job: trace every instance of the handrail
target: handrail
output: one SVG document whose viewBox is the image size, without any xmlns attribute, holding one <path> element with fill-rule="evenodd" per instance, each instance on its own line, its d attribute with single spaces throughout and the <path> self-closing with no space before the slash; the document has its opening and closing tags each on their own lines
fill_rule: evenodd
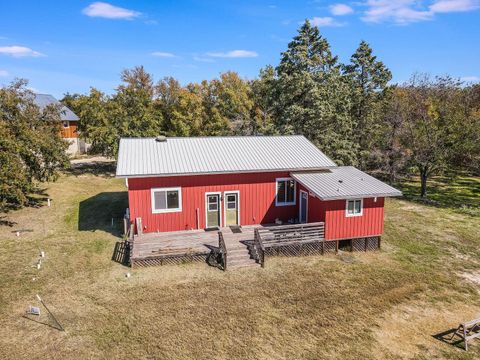
<svg viewBox="0 0 480 360">
<path fill-rule="evenodd" d="M 257 234 L 264 248 L 276 244 L 292 242 L 301 242 L 324 241 L 325 229 L 325 224 L 321 221 L 316 223 L 298 224 L 282 226 L 272 226 L 257 228 Z"/>
<path fill-rule="evenodd" d="M 219 246 L 220 252 L 223 264 L 223 270 L 226 271 L 227 269 L 227 251 L 225 243 L 223 236 L 223 234 L 220 230 L 218 233 Z"/>
<path fill-rule="evenodd" d="M 262 268 L 263 266 L 264 268 L 265 258 L 265 249 L 258 228 L 254 228 L 254 246 L 257 256 L 259 262 Z"/>
</svg>

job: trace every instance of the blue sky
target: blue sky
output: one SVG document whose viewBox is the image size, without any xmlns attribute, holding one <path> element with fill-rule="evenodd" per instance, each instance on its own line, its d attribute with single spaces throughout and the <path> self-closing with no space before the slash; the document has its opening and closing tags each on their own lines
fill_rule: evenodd
<svg viewBox="0 0 480 360">
<path fill-rule="evenodd" d="M 268 64 L 277 65 L 281 54 L 304 19 L 309 19 L 318 26 L 342 61 L 347 61 L 362 39 L 370 43 L 375 53 L 393 72 L 395 82 L 405 81 L 416 71 L 434 74 L 449 74 L 470 81 L 480 81 L 480 0 L 440 0 L 418 1 L 414 0 L 296 1 L 174 1 L 118 0 L 105 2 L 83 1 L 0 1 L 0 84 L 7 84 L 15 77 L 27 78 L 32 89 L 61 97 L 65 93 L 86 92 L 93 86 L 110 94 L 119 83 L 119 74 L 122 69 L 142 65 L 158 79 L 167 76 L 174 76 L 184 83 L 214 78 L 222 71 L 233 70 L 248 78 L 256 77 L 260 68 Z"/>
</svg>

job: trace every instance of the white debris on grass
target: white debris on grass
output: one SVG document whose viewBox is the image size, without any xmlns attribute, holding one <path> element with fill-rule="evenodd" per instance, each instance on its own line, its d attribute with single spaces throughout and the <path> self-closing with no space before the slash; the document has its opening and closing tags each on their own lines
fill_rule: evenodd
<svg viewBox="0 0 480 360">
<path fill-rule="evenodd" d="M 466 280 L 477 285 L 480 285 L 480 271 L 475 271 L 477 272 L 464 272 L 460 274 L 461 277 Z"/>
</svg>

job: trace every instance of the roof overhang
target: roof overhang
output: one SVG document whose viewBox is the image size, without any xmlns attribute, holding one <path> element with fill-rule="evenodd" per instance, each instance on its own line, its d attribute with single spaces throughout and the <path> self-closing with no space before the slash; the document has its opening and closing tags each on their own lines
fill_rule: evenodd
<svg viewBox="0 0 480 360">
<path fill-rule="evenodd" d="M 238 171 L 228 171 L 206 172 L 177 173 L 150 174 L 134 174 L 130 175 L 124 174 L 116 174 L 115 178 L 139 178 L 162 177 L 177 177 L 190 176 L 213 175 L 242 174 L 261 173 L 284 172 L 293 173 L 291 172 L 318 171 L 327 170 L 335 167 L 330 167 L 303 168 L 293 168 L 263 169 L 246 170 Z"/>
<path fill-rule="evenodd" d="M 316 197 L 323 201 L 366 198 L 402 196 L 402 192 L 379 180 L 353 167 L 338 167 L 334 168 L 330 168 L 329 171 L 314 172 L 291 172 L 289 175 Z"/>
</svg>

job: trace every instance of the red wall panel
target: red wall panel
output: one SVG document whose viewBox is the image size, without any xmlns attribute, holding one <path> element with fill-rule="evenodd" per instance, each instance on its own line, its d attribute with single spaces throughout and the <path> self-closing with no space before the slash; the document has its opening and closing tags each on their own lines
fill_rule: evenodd
<svg viewBox="0 0 480 360">
<path fill-rule="evenodd" d="M 346 200 L 322 201 L 314 196 L 308 196 L 308 222 L 325 222 L 325 239 L 330 240 L 344 239 L 368 236 L 380 235 L 383 233 L 384 219 L 384 198 L 377 198 L 376 203 L 372 197 L 363 199 L 363 212 L 362 216 L 350 217 L 346 217 Z"/>
<path fill-rule="evenodd" d="M 197 228 L 196 208 L 198 209 L 199 217 L 199 228 L 205 228 L 206 224 L 205 205 L 205 192 L 222 192 L 234 190 L 240 190 L 240 225 L 246 225 L 272 223 L 278 218 L 284 221 L 298 217 L 298 187 L 297 191 L 297 205 L 275 207 L 276 178 L 289 177 L 289 172 L 276 172 L 274 173 L 253 173 L 192 176 L 168 177 L 128 178 L 129 188 L 129 204 L 132 220 L 141 216 L 144 232 L 171 231 L 193 229 Z M 153 214 L 151 207 L 151 188 L 160 188 L 163 187 L 182 187 L 182 212 Z M 222 227 L 223 223 L 224 206 L 222 201 L 221 211 Z"/>
<path fill-rule="evenodd" d="M 325 236 L 327 240 L 340 239 L 345 239 L 359 237 L 379 235 L 383 234 L 384 218 L 384 198 L 377 198 L 376 203 L 373 198 L 365 198 L 363 201 L 363 212 L 362 216 L 346 217 L 346 200 L 340 200 L 326 201 L 325 218 Z"/>
</svg>

